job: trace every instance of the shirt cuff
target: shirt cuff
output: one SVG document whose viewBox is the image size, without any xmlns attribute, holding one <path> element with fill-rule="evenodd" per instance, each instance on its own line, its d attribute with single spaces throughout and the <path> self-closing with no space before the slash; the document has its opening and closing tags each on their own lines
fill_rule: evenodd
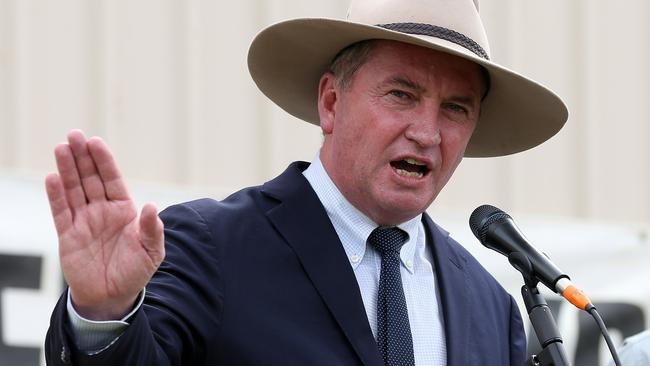
<svg viewBox="0 0 650 366">
<path fill-rule="evenodd" d="M 93 355 L 101 352 L 111 346 L 119 338 L 129 325 L 128 321 L 137 311 L 141 306 L 144 300 L 145 290 L 144 288 L 140 294 L 136 305 L 131 312 L 119 320 L 97 321 L 87 319 L 78 314 L 73 305 L 71 299 L 70 290 L 68 290 L 67 301 L 67 310 L 68 316 L 71 326 L 75 344 L 79 350 L 89 355 Z"/>
</svg>

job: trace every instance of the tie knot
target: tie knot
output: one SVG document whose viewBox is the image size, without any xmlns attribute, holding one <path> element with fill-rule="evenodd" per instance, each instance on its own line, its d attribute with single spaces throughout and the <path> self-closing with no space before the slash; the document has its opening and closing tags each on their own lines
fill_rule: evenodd
<svg viewBox="0 0 650 366">
<path fill-rule="evenodd" d="M 368 238 L 368 242 L 376 248 L 380 254 L 384 255 L 391 253 L 395 253 L 399 254 L 400 249 L 404 243 L 408 240 L 408 234 L 404 231 L 396 227 L 384 228 L 379 227 L 372 231 Z"/>
</svg>

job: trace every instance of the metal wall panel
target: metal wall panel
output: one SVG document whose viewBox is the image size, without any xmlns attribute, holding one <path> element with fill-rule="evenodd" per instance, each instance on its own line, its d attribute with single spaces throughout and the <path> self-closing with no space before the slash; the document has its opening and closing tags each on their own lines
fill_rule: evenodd
<svg viewBox="0 0 650 366">
<path fill-rule="evenodd" d="M 246 52 L 251 39 L 263 26 L 289 17 L 310 16 L 343 17 L 347 1 L 290 0 L 286 1 L 146 0 L 0 0 L 0 170 L 41 175 L 53 169 L 52 150 L 70 128 L 83 128 L 89 134 L 100 134 L 111 144 L 129 180 L 205 187 L 206 192 L 229 190 L 261 182 L 277 174 L 293 159 L 311 160 L 322 140 L 319 129 L 291 117 L 269 102 L 256 89 L 246 70 Z M 491 42 L 493 59 L 534 78 L 556 90 L 568 103 L 572 114 L 566 127 L 551 141 L 531 151 L 509 157 L 466 160 L 431 210 L 448 209 L 470 212 L 474 206 L 488 202 L 516 211 L 621 221 L 647 221 L 650 217 L 650 158 L 648 113 L 650 97 L 650 31 L 648 21 L 650 2 L 633 0 L 624 3 L 599 0 L 524 2 L 517 0 L 484 0 L 480 6 Z"/>
</svg>

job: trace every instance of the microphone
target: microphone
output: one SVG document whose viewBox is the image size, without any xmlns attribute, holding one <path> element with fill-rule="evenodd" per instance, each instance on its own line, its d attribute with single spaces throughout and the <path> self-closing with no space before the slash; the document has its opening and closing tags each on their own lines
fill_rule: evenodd
<svg viewBox="0 0 650 366">
<path fill-rule="evenodd" d="M 530 264 L 528 272 L 513 263 L 514 267 L 526 276 L 531 275 L 550 289 L 564 297 L 575 306 L 583 310 L 593 307 L 589 298 L 571 282 L 569 276 L 558 268 L 547 256 L 536 249 L 530 244 L 515 224 L 512 217 L 498 208 L 488 205 L 484 205 L 475 209 L 471 215 L 469 221 L 472 232 L 483 245 L 504 255 L 512 261 L 517 256 L 524 256 Z"/>
</svg>

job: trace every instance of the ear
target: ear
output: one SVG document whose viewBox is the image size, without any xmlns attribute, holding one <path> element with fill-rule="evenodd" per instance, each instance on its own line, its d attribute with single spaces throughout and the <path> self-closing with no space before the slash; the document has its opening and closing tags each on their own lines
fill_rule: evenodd
<svg viewBox="0 0 650 366">
<path fill-rule="evenodd" d="M 321 77 L 319 84 L 318 103 L 318 107 L 320 122 L 320 126 L 324 135 L 331 134 L 334 128 L 334 124 L 339 91 L 336 85 L 336 80 L 334 75 L 330 72 L 326 72 Z"/>
</svg>

